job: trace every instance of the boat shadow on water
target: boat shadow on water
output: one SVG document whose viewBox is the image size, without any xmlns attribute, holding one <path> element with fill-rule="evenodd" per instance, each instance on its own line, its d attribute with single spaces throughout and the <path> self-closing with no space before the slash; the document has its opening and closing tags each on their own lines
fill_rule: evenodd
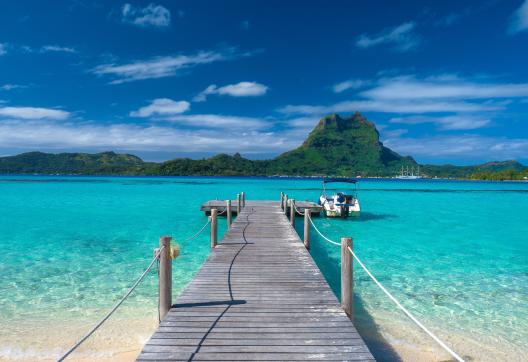
<svg viewBox="0 0 528 362">
<path fill-rule="evenodd" d="M 394 349 L 382 335 L 379 328 L 374 319 L 368 312 L 361 297 L 356 293 L 354 293 L 354 325 L 377 361 L 388 362 L 399 361 L 403 361 Z M 331 256 L 323 245 L 325 242 L 318 239 L 311 243 L 311 249 L 310 253 L 326 279 L 336 296 L 340 299 L 340 267 L 336 260 L 336 256 Z M 336 255 L 340 255 L 340 248 L 336 248 Z M 380 218 L 387 217 L 396 217 L 391 215 L 385 215 Z M 300 236 L 303 230 L 298 230 Z M 373 219 L 377 219 L 374 215 Z"/>
</svg>

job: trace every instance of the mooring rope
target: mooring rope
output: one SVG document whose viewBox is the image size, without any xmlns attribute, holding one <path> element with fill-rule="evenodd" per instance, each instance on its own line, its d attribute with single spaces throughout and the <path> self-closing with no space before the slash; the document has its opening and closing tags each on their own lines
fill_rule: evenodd
<svg viewBox="0 0 528 362">
<path fill-rule="evenodd" d="M 166 246 L 162 246 L 158 251 L 148 266 L 141 275 L 132 286 L 129 290 L 114 306 L 94 327 L 73 346 L 64 354 L 56 361 L 60 362 L 63 361 L 96 331 L 104 322 L 110 318 L 110 317 L 132 293 L 140 283 L 141 283 L 158 259 L 161 252 Z"/>
<path fill-rule="evenodd" d="M 463 358 L 461 357 L 449 347 L 438 337 L 434 334 L 426 327 L 403 306 L 377 279 L 363 263 L 350 247 L 347 248 L 353 257 L 359 264 L 362 268 L 381 290 L 395 303 L 397 307 L 401 310 L 420 328 L 434 340 L 438 344 L 454 358 L 459 362 L 465 362 Z M 309 218 L 311 223 L 314 228 L 320 236 L 330 243 L 339 246 L 342 245 L 330 239 L 323 235 L 315 225 L 310 216 Z"/>
</svg>

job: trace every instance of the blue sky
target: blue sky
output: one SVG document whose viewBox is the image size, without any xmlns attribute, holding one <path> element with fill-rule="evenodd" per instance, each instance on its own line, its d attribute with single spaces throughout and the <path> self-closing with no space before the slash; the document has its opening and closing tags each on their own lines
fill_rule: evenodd
<svg viewBox="0 0 528 362">
<path fill-rule="evenodd" d="M 49 152 L 110 150 L 135 153 L 147 160 L 164 160 L 180 156 L 201 157 L 222 152 L 239 152 L 250 158 L 267 158 L 298 146 L 320 117 L 333 111 L 345 116 L 359 110 L 375 123 L 385 144 L 402 154 L 414 156 L 419 162 L 469 164 L 493 160 L 516 159 L 528 164 L 528 1 L 302 1 L 132 1 L 19 1 L 2 3 L 0 37 L 0 156 L 36 150 Z"/>
</svg>

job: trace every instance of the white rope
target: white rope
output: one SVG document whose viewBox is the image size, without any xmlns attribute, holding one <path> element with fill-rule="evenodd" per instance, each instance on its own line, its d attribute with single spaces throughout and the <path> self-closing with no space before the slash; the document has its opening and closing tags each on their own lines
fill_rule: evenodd
<svg viewBox="0 0 528 362">
<path fill-rule="evenodd" d="M 459 362 L 466 362 L 459 355 L 450 348 L 439 338 L 430 331 L 403 306 L 376 278 L 355 254 L 350 247 L 347 248 L 353 257 L 360 265 L 363 269 L 376 284 L 396 305 L 400 309 L 417 325 L 436 342 L 453 357 Z M 342 245 L 328 238 L 321 233 L 315 225 L 310 217 L 310 221 L 312 225 L 319 235 L 327 241 L 335 245 Z"/>
<path fill-rule="evenodd" d="M 186 239 L 183 240 L 185 241 L 190 241 L 194 239 L 201 234 L 201 233 L 207 226 L 211 221 L 209 218 L 208 220 L 202 227 L 199 231 L 190 237 Z"/>
<path fill-rule="evenodd" d="M 128 291 L 110 311 L 110 312 L 106 314 L 104 318 L 103 318 L 84 336 L 72 347 L 56 361 L 60 362 L 64 360 L 97 330 L 104 322 L 110 318 L 110 317 L 119 307 L 130 295 L 143 280 L 151 269 L 159 257 L 160 253 L 166 246 L 162 246 L 152 260 L 149 265 Z"/>
<path fill-rule="evenodd" d="M 397 306 L 400 309 L 416 324 L 443 348 L 453 357 L 460 362 L 465 362 L 462 358 L 450 348 L 446 344 L 430 331 L 418 320 L 389 292 L 365 266 L 352 250 L 349 246 L 348 249 L 353 257 L 370 277 L 378 286 Z"/>
<path fill-rule="evenodd" d="M 334 241 L 330 239 L 323 235 L 315 225 L 310 215 L 309 219 L 312 225 L 319 235 L 324 239 L 330 243 L 335 245 L 340 246 L 341 244 Z"/>
<path fill-rule="evenodd" d="M 296 212 L 300 215 L 304 215 L 306 211 L 306 210 L 305 208 L 305 212 L 300 212 L 300 211 L 295 205 L 295 203 L 293 203 L 294 208 Z"/>
</svg>

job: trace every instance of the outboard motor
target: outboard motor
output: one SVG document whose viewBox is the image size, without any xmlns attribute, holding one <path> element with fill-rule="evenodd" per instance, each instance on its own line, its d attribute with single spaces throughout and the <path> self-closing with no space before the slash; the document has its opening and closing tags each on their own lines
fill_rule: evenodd
<svg viewBox="0 0 528 362">
<path fill-rule="evenodd" d="M 348 195 L 344 195 L 345 200 L 344 202 L 345 204 L 341 206 L 341 215 L 344 219 L 345 218 L 349 216 L 349 207 L 352 203 L 352 196 Z"/>
</svg>

